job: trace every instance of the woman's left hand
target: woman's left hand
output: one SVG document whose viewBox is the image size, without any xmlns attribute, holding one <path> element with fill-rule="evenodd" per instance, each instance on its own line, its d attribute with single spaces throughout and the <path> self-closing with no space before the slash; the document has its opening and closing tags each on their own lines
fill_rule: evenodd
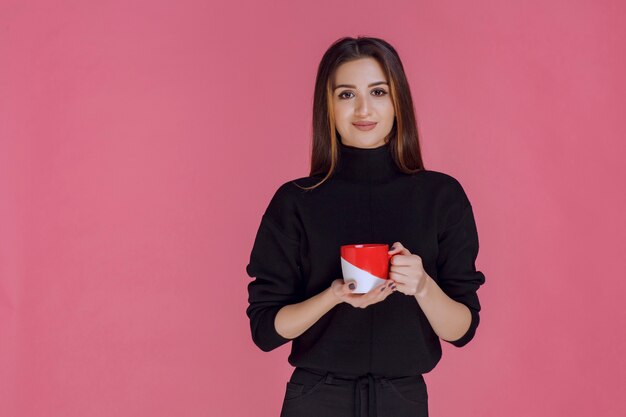
<svg viewBox="0 0 626 417">
<path fill-rule="evenodd" d="M 407 295 L 414 296 L 421 293 L 425 288 L 428 276 L 423 267 L 422 260 L 418 255 L 412 253 L 399 242 L 395 242 L 392 246 L 393 250 L 389 250 L 388 254 L 397 254 L 390 259 L 389 278 L 396 283 L 397 290 Z"/>
</svg>

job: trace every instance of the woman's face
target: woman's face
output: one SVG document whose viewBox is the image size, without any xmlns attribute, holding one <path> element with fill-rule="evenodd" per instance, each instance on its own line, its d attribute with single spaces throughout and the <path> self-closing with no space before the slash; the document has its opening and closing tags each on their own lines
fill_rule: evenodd
<svg viewBox="0 0 626 417">
<path fill-rule="evenodd" d="M 337 68 L 335 75 L 333 97 L 335 120 L 335 125 L 343 143 L 350 146 L 365 148 L 375 148 L 385 144 L 386 138 L 392 130 L 395 114 L 386 77 L 380 64 L 373 58 L 367 57 L 344 63 Z M 360 130 L 354 123 L 374 122 L 374 127 L 368 130 Z"/>
</svg>

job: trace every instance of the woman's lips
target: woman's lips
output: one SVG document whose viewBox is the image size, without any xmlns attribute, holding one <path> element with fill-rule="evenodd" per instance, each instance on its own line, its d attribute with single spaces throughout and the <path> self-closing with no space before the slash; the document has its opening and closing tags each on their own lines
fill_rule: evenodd
<svg viewBox="0 0 626 417">
<path fill-rule="evenodd" d="M 360 122 L 356 123 L 353 123 L 353 126 L 362 131 L 367 131 L 371 130 L 376 126 L 376 122 Z"/>
</svg>

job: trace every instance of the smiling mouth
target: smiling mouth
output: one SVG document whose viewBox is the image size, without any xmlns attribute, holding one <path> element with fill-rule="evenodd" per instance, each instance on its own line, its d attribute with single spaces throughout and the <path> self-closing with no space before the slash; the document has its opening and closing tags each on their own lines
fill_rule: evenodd
<svg viewBox="0 0 626 417">
<path fill-rule="evenodd" d="M 365 124 L 361 123 L 360 124 L 356 123 L 353 123 L 354 128 L 360 131 L 369 131 L 373 130 L 376 126 L 376 123 L 369 123 Z"/>
</svg>

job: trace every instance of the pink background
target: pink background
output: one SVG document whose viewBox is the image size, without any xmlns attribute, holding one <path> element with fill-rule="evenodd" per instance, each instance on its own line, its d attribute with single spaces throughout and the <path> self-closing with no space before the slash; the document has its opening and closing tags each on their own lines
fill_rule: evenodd
<svg viewBox="0 0 626 417">
<path fill-rule="evenodd" d="M 4 1 L 0 5 L 0 408 L 5 416 L 278 416 L 289 372 L 289 344 L 267 354 L 254 347 L 249 332 L 245 268 L 260 218 L 275 189 L 285 181 L 308 174 L 311 104 L 315 71 L 324 50 L 338 37 L 361 34 L 382 37 L 397 47 L 411 82 L 427 168 L 452 174 L 464 185 L 475 211 L 481 247 L 477 265 L 488 279 L 479 292 L 484 309 L 476 338 L 462 350 L 445 344 L 443 361 L 427 376 L 432 416 L 625 416 L 626 326 L 624 258 L 626 249 L 625 78 L 626 5 L 619 1 L 457 1 L 323 2 L 100 1 Z"/>
</svg>

